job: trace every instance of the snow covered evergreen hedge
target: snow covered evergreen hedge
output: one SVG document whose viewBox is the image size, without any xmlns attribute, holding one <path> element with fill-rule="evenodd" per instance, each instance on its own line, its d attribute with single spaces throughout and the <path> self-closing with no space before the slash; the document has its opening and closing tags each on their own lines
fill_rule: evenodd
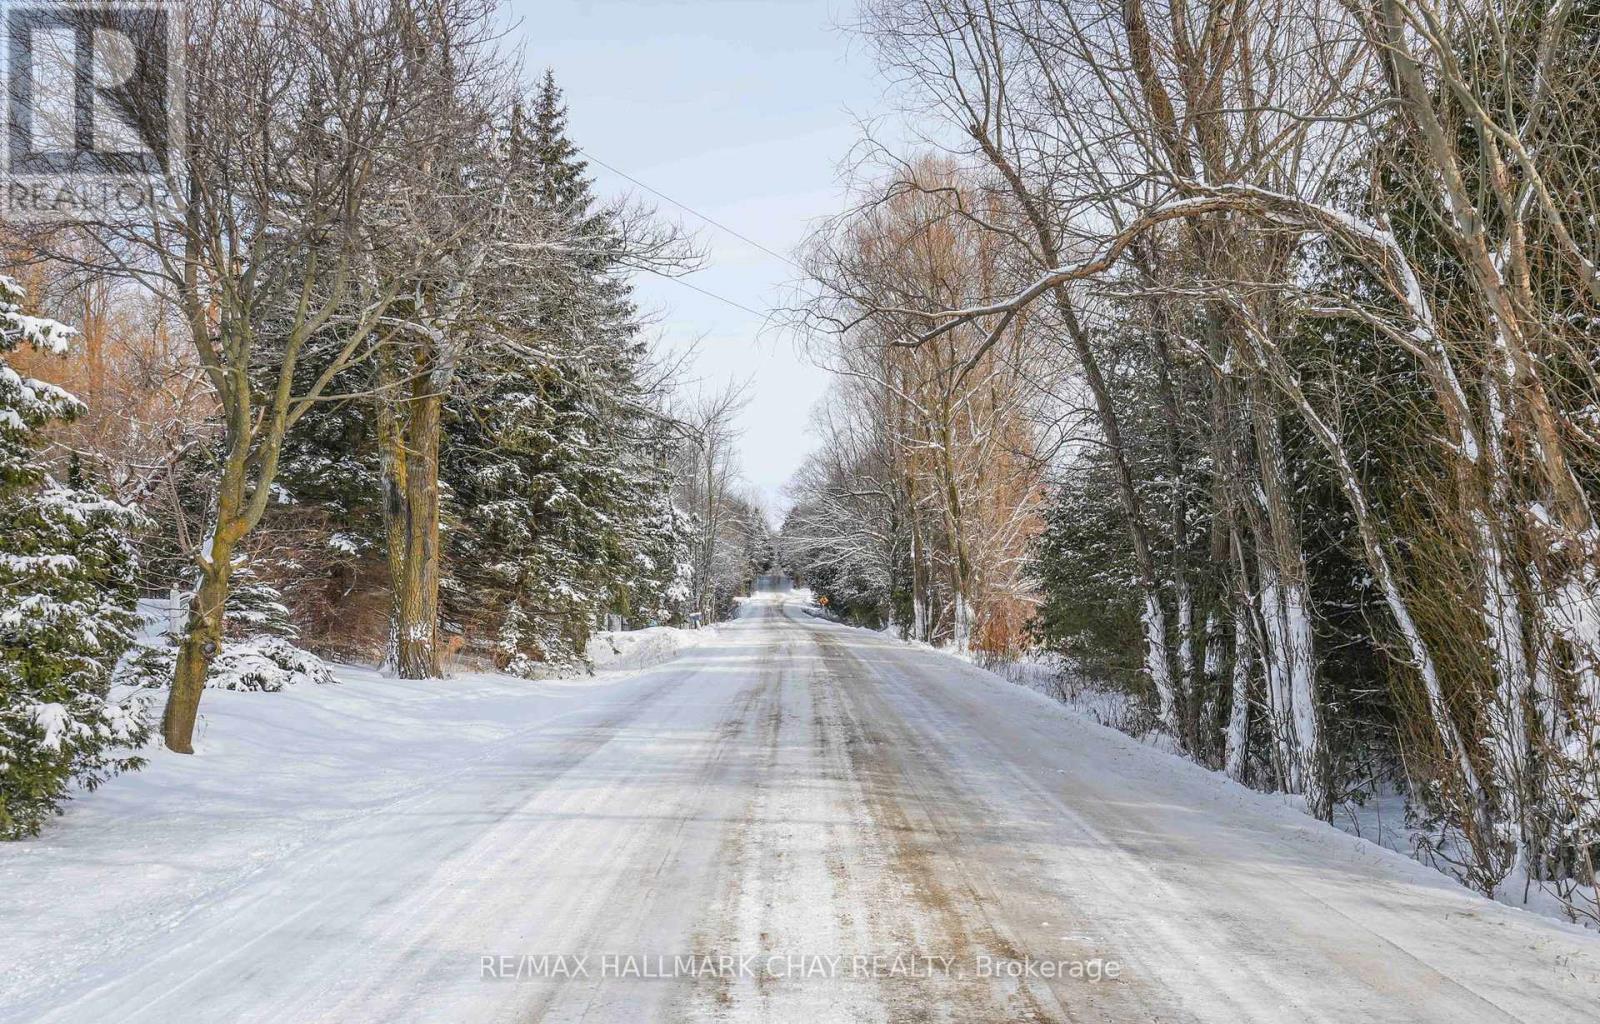
<svg viewBox="0 0 1600 1024">
<path fill-rule="evenodd" d="M 109 700 L 110 672 L 135 632 L 134 552 L 128 536 L 141 520 L 136 512 L 90 492 L 61 486 L 48 477 L 37 455 L 38 428 L 77 415 L 82 403 L 62 389 L 18 374 L 2 357 L 23 344 L 46 352 L 63 353 L 73 330 L 52 320 L 22 314 L 22 289 L 10 278 L 0 277 L 0 839 L 34 835 L 75 785 L 92 789 L 111 775 L 142 763 L 128 751 L 148 737 L 142 700 Z"/>
</svg>

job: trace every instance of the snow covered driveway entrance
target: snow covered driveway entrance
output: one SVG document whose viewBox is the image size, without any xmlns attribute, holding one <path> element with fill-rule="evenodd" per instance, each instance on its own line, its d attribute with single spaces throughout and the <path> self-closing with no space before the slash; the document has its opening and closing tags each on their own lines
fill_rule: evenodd
<svg viewBox="0 0 1600 1024">
<path fill-rule="evenodd" d="M 1592 1021 L 1600 1004 L 1600 938 L 1482 900 L 1426 869 L 1069 714 L 1042 698 L 933 652 L 814 620 L 781 601 L 762 601 L 675 660 L 622 679 L 568 685 L 477 679 L 415 685 L 353 674 L 347 684 L 280 695 L 216 694 L 199 758 L 167 758 L 84 799 L 40 841 L 0 848 L 0 1021 L 282 1022 L 677 1021 L 1220 1021 L 1522 1021 L 1540 1024 Z"/>
</svg>

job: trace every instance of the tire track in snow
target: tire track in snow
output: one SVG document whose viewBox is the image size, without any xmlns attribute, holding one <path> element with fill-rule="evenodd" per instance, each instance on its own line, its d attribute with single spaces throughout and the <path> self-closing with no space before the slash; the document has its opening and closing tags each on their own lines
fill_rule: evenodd
<svg viewBox="0 0 1600 1024">
<path fill-rule="evenodd" d="M 986 873 L 970 842 L 975 823 L 962 812 L 971 799 L 948 780 L 900 720 L 899 713 L 877 693 L 880 683 L 870 666 L 824 631 L 814 636 L 829 662 L 850 734 L 851 755 L 869 795 L 869 804 L 877 830 L 893 842 L 896 872 L 925 913 L 917 940 L 922 948 L 955 958 L 960 969 L 969 973 L 941 995 L 890 982 L 887 995 L 901 1020 L 1008 1021 L 1075 1020 L 1068 1006 L 1049 985 L 971 975 L 978 954 L 1014 961 L 1025 959 L 994 877 Z M 1022 877 L 1007 880 L 1014 890 L 1027 884 Z"/>
<path fill-rule="evenodd" d="M 644 894 L 639 892 L 634 873 L 625 872 L 584 915 L 585 921 L 562 948 L 577 953 L 600 951 L 669 955 L 689 950 L 677 937 L 686 934 L 696 900 L 709 898 L 703 868 L 708 846 L 735 829 L 740 816 L 727 813 L 728 805 L 749 789 L 750 767 L 740 755 L 751 743 L 751 735 L 779 677 L 775 650 L 762 653 L 753 682 L 743 686 L 711 733 L 688 792 L 675 799 L 672 812 L 661 816 L 661 834 L 639 844 L 646 850 L 656 849 Z M 627 979 L 596 979 L 557 986 L 520 1011 L 516 1019 L 539 1022 L 634 1019 L 672 1019 L 666 1009 L 685 1000 L 692 980 L 654 981 Z M 720 833 L 716 840 L 704 839 L 699 849 L 686 849 L 685 835 L 695 829 Z M 677 920 L 673 925 L 661 921 L 662 899 L 678 904 L 667 917 Z"/>
</svg>

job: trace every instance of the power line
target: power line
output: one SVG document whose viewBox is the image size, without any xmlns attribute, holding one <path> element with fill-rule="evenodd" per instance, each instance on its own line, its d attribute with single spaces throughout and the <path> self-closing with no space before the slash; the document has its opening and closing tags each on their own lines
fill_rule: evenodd
<svg viewBox="0 0 1600 1024">
<path fill-rule="evenodd" d="M 650 270 L 655 275 L 675 282 L 703 295 L 719 301 L 757 317 L 766 320 L 771 313 L 761 313 L 741 303 L 691 283 L 682 277 L 668 274 L 660 271 Z"/>
<path fill-rule="evenodd" d="M 584 148 L 574 145 L 574 148 L 581 152 L 593 162 L 663 200 L 764 252 L 804 273 L 806 269 L 790 258 L 769 248 L 761 243 L 707 215 L 663 193 L 631 175 L 602 160 Z"/>
</svg>

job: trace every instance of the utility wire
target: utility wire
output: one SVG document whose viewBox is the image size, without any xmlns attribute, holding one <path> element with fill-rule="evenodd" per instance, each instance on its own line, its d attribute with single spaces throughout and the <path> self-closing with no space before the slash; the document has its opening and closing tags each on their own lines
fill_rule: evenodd
<svg viewBox="0 0 1600 1024">
<path fill-rule="evenodd" d="M 574 148 L 581 152 L 593 162 L 630 182 L 657 197 L 677 207 L 711 225 L 804 273 L 806 269 L 789 257 L 775 251 L 746 235 L 695 209 L 663 193 L 629 174 L 602 160 L 584 148 L 574 145 Z"/>
<path fill-rule="evenodd" d="M 574 144 L 573 148 L 582 154 L 592 162 L 659 198 L 764 252 L 804 273 L 805 269 L 793 260 L 769 248 L 761 243 L 707 215 L 663 193 L 633 176 L 602 160 L 586 149 Z M 763 314 L 746 305 L 691 283 L 683 277 L 652 271 L 701 294 L 763 319 L 769 317 L 771 313 Z"/>
<path fill-rule="evenodd" d="M 746 305 L 691 283 L 683 277 L 677 276 L 654 270 L 648 270 L 653 274 L 675 282 L 694 291 L 757 317 L 766 320 L 771 313 L 762 313 Z"/>
</svg>

